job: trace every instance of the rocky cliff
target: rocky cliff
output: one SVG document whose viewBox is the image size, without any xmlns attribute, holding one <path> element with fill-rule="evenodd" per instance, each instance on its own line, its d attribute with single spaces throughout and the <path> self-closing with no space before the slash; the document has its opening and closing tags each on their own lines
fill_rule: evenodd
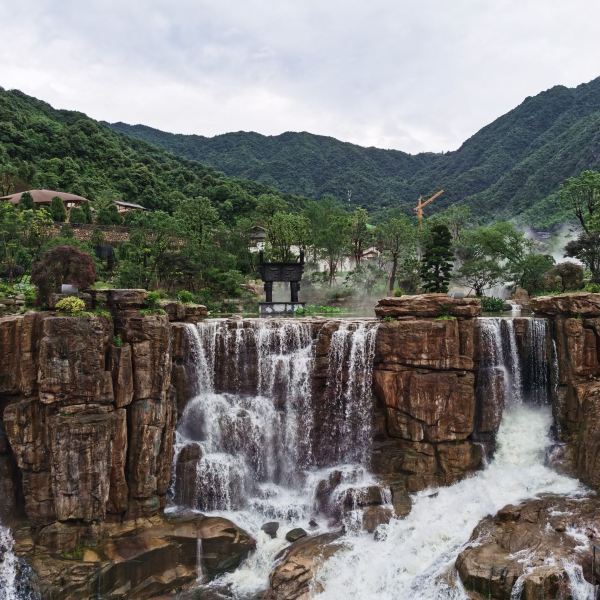
<svg viewBox="0 0 600 600">
<path fill-rule="evenodd" d="M 557 435 L 565 445 L 556 449 L 555 456 L 563 467 L 596 490 L 600 490 L 600 294 L 581 293 L 532 298 L 532 307 L 536 314 L 548 318 L 552 328 L 552 337 L 555 345 L 558 370 L 557 397 L 554 403 L 554 415 Z"/>
<path fill-rule="evenodd" d="M 476 375 L 475 370 L 476 318 L 480 313 L 479 301 L 472 299 L 452 299 L 443 293 L 382 299 L 376 307 L 376 314 L 384 319 L 378 330 L 373 377 L 379 412 L 378 427 L 373 455 L 373 471 L 394 488 L 404 485 L 412 492 L 434 485 L 448 485 L 481 466 L 482 448 L 474 439 L 476 408 Z"/>
</svg>

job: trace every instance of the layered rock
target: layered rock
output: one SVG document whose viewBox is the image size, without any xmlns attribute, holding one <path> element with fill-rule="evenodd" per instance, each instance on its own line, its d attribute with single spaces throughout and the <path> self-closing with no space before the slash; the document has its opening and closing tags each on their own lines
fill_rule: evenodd
<svg viewBox="0 0 600 600">
<path fill-rule="evenodd" d="M 552 600 L 571 597 L 571 578 L 578 572 L 589 582 L 593 582 L 592 567 L 592 544 L 600 533 L 600 502 L 595 498 L 576 499 L 550 495 L 540 499 L 529 500 L 517 506 L 509 505 L 498 512 L 495 516 L 484 519 L 473 532 L 470 542 L 460 554 L 456 562 L 457 570 L 466 589 L 477 595 L 473 597 L 506 600 L 513 598 Z M 515 586 L 522 591 L 518 595 L 514 595 Z"/>
<path fill-rule="evenodd" d="M 561 440 L 570 447 L 561 454 L 566 458 L 562 467 L 595 489 L 600 491 L 600 294 L 582 293 L 573 293 L 532 299 L 532 308 L 537 315 L 547 317 L 551 323 L 552 336 L 555 344 L 558 369 L 558 391 L 553 406 L 557 432 Z"/>
<path fill-rule="evenodd" d="M 475 385 L 475 319 L 480 313 L 479 302 L 473 299 L 453 299 L 443 293 L 382 299 L 376 307 L 376 314 L 386 317 L 378 329 L 373 377 L 374 388 L 382 415 L 373 454 L 373 468 L 401 497 L 403 485 L 411 492 L 433 485 L 449 484 L 481 466 L 481 447 L 473 440 L 476 408 Z"/>
</svg>

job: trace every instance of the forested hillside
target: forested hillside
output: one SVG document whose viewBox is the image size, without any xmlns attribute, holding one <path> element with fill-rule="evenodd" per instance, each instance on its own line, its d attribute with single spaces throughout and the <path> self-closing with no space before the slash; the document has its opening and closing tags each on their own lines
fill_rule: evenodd
<svg viewBox="0 0 600 600">
<path fill-rule="evenodd" d="M 313 197 L 331 194 L 345 201 L 350 190 L 352 203 L 375 209 L 399 205 L 411 207 L 418 196 L 443 187 L 446 191 L 434 207 L 438 210 L 456 202 L 466 202 L 484 217 L 518 218 L 531 224 L 548 226 L 563 220 L 555 193 L 563 180 L 584 170 L 600 168 L 600 78 L 572 89 L 558 86 L 527 99 L 520 105 L 482 129 L 464 143 L 458 150 L 443 154 L 428 153 L 411 155 L 395 150 L 365 148 L 331 138 L 304 133 L 287 133 L 272 137 L 250 132 L 229 133 L 211 138 L 193 135 L 168 134 L 142 125 L 113 124 L 114 129 L 164 148 L 176 154 L 208 164 L 228 174 L 247 178 L 277 187 L 283 191 Z"/>
<path fill-rule="evenodd" d="M 78 112 L 57 110 L 43 102 L 17 91 L 6 91 L 0 88 L 0 173 L 11 173 L 19 191 L 30 188 L 46 188 L 72 192 L 93 199 L 116 198 L 139 203 L 149 208 L 171 211 L 184 198 L 207 197 L 219 204 L 224 212 L 242 213 L 254 207 L 253 199 L 270 190 L 255 182 L 234 180 L 196 162 L 174 156 L 145 142 L 126 137 Z M 14 190 L 5 189 L 0 192 L 7 193 Z"/>
</svg>

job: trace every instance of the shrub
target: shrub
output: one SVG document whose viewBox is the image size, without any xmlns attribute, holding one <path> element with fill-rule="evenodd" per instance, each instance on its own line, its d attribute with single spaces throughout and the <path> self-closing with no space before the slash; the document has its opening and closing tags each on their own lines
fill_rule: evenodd
<svg viewBox="0 0 600 600">
<path fill-rule="evenodd" d="M 50 212 L 52 219 L 56 222 L 66 222 L 67 212 L 63 201 L 60 197 L 56 196 L 52 198 L 50 205 Z"/>
<path fill-rule="evenodd" d="M 83 312 L 85 309 L 85 302 L 81 299 L 74 296 L 68 296 L 63 298 L 56 303 L 55 307 L 58 311 L 63 312 L 70 314 L 75 314 Z"/>
<path fill-rule="evenodd" d="M 150 309 L 160 308 L 159 303 L 161 296 L 160 292 L 156 291 L 148 292 L 146 299 L 146 306 Z"/>
<path fill-rule="evenodd" d="M 588 292 L 595 293 L 600 293 L 600 284 L 591 282 L 586 284 L 584 290 Z"/>
<path fill-rule="evenodd" d="M 37 296 L 36 291 L 34 287 L 29 287 L 24 292 L 25 306 L 29 308 L 34 307 L 36 304 Z"/>
<path fill-rule="evenodd" d="M 34 264 L 31 275 L 31 280 L 37 289 L 37 299 L 38 305 L 48 305 L 51 294 L 59 289 L 61 284 L 66 283 L 72 284 L 81 289 L 87 288 L 93 284 L 96 279 L 96 273 L 94 261 L 90 255 L 74 247 L 63 245 L 54 248 L 45 252 L 41 259 Z"/>
<path fill-rule="evenodd" d="M 193 293 L 187 290 L 182 290 L 177 293 L 177 300 L 178 300 L 183 303 L 193 303 L 194 301 L 194 297 Z"/>
<path fill-rule="evenodd" d="M 393 293 L 395 297 L 401 297 L 403 296 L 403 292 L 401 288 L 396 288 L 395 290 L 394 288 L 394 293 Z"/>
<path fill-rule="evenodd" d="M 121 335 L 115 335 L 113 338 L 113 345 L 116 347 L 120 348 L 123 346 L 123 342 L 121 337 L 119 336 Z"/>
<path fill-rule="evenodd" d="M 82 224 L 86 223 L 86 219 L 84 214 L 81 208 L 75 207 L 71 209 L 69 216 L 69 222 L 72 224 Z"/>
<path fill-rule="evenodd" d="M 501 312 L 504 307 L 504 301 L 503 299 L 491 296 L 482 296 L 481 299 L 482 310 L 485 312 Z"/>
</svg>

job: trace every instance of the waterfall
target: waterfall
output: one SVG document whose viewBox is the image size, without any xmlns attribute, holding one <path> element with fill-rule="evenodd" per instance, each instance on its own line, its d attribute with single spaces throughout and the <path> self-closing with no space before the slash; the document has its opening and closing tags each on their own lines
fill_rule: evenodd
<svg viewBox="0 0 600 600">
<path fill-rule="evenodd" d="M 371 385 L 377 325 L 373 323 L 357 322 L 359 323 L 342 323 L 332 336 L 328 357 L 328 371 L 327 386 L 325 391 L 326 409 L 322 422 L 323 435 L 319 438 L 329 440 L 322 452 L 322 462 L 354 462 L 365 463 L 370 453 L 373 414 Z"/>
<path fill-rule="evenodd" d="M 239 509 L 271 493 L 265 489 L 270 484 L 298 489 L 306 482 L 305 470 L 315 466 L 330 466 L 338 463 L 365 462 L 369 454 L 372 416 L 372 372 L 377 324 L 373 322 L 340 322 L 332 336 L 329 350 L 325 405 L 317 408 L 330 437 L 327 452 L 314 448 L 315 430 L 315 408 L 312 396 L 315 345 L 312 322 L 295 319 L 230 321 L 215 319 L 186 325 L 188 352 L 187 360 L 194 395 L 184 409 L 177 432 L 175 468 L 175 499 L 185 504 L 195 496 L 194 508 L 213 511 Z M 183 482 L 176 478 L 186 471 Z"/>
<path fill-rule="evenodd" d="M 479 320 L 479 360 L 478 397 L 488 410 L 487 418 L 497 418 L 496 454 L 484 470 L 449 487 L 423 491 L 413 495 L 413 507 L 406 519 L 395 519 L 380 528 L 376 539 L 364 533 L 349 532 L 343 539 L 345 549 L 324 563 L 317 575 L 317 583 L 324 590 L 315 597 L 327 600 L 349 597 L 365 600 L 394 600 L 398 598 L 464 600 L 469 597 L 453 572 L 456 557 L 480 520 L 508 504 L 514 504 L 543 493 L 574 494 L 583 492 L 577 481 L 558 474 L 544 464 L 545 452 L 551 442 L 549 434 L 552 418 L 548 398 L 550 392 L 546 321 L 539 319 L 521 321 L 527 346 L 524 352 L 520 351 L 515 319 L 483 318 Z M 578 579 L 576 569 L 570 577 L 573 597 L 582 600 L 589 598 L 578 589 L 588 589 Z"/>
<path fill-rule="evenodd" d="M 517 503 L 542 493 L 572 494 L 579 491 L 578 481 L 557 474 L 544 465 L 544 451 L 550 442 L 548 432 L 552 421 L 549 406 L 539 407 L 522 404 L 507 408 L 498 433 L 497 452 L 488 468 L 451 486 L 414 494 L 412 512 L 404 519 L 396 519 L 386 526 L 382 526 L 377 539 L 364 533 L 344 536 L 343 543 L 347 548 L 327 561 L 316 577 L 324 591 L 315 597 L 325 600 L 335 600 L 346 597 L 368 600 L 395 600 L 399 598 L 464 600 L 468 597 L 460 585 L 452 586 L 448 576 L 461 549 L 480 520 L 510 503 Z"/>
<path fill-rule="evenodd" d="M 17 574 L 18 560 L 13 551 L 14 542 L 9 528 L 0 525 L 0 600 L 19 600 L 19 594 L 17 588 Z"/>
<path fill-rule="evenodd" d="M 212 319 L 186 326 L 187 370 L 193 395 L 186 405 L 178 424 L 174 465 L 173 501 L 177 504 L 228 516 L 257 539 L 257 549 L 236 572 L 221 579 L 220 583 L 231 587 L 241 598 L 264 589 L 276 555 L 286 545 L 285 534 L 289 529 L 300 527 L 317 532 L 327 531 L 334 520 L 354 530 L 362 520 L 362 495 L 377 489 L 377 482 L 367 469 L 372 433 L 372 374 L 377 321 L 329 321 L 326 326 L 301 319 L 246 319 L 237 321 Z M 277 538 L 272 539 L 260 530 L 267 520 L 279 520 L 281 525 Z M 317 493 L 325 485 L 328 497 L 319 504 Z M 388 491 L 381 490 L 381 503 L 391 502 Z M 314 385 L 322 385 L 324 392 L 313 399 Z M 316 354 L 319 343 L 327 349 L 326 356 Z"/>
</svg>

